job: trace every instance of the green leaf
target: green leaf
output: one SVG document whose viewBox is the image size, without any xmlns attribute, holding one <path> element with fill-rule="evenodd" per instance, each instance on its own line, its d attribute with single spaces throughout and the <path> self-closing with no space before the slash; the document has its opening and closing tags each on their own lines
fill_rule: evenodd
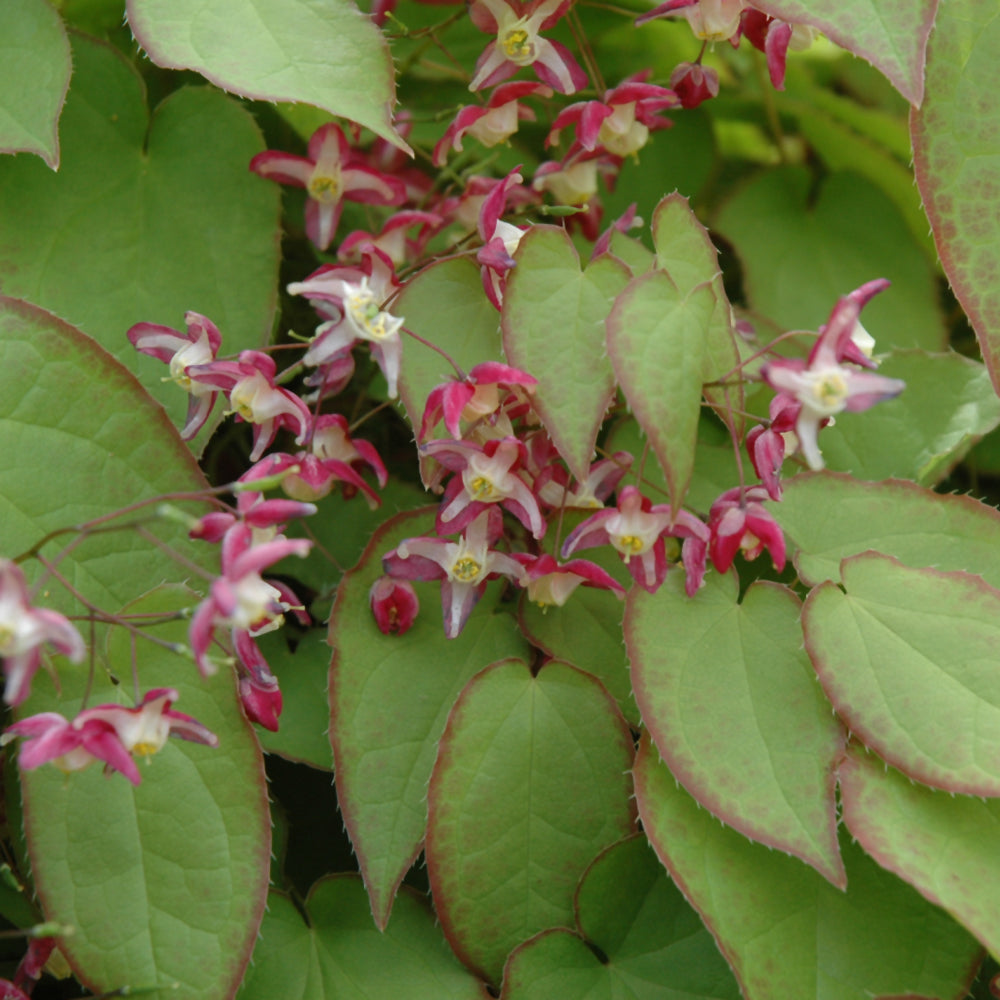
<svg viewBox="0 0 1000 1000">
<path fill-rule="evenodd" d="M 889 556 L 868 552 L 843 561 L 841 572 L 846 593 L 831 581 L 820 585 L 807 597 L 802 614 L 806 646 L 824 689 L 851 732 L 908 776 L 949 791 L 981 795 L 1000 795 L 1000 678 L 995 669 L 1000 633 L 1000 593 L 972 574 L 907 567 Z"/>
<path fill-rule="evenodd" d="M 933 36 L 928 46 L 927 101 L 910 116 L 915 174 L 944 270 L 977 335 L 994 386 L 1000 388 L 1000 292 L 995 278 L 1000 266 L 1000 230 L 996 213 L 998 164 L 1000 160 L 1000 102 L 993 71 L 1000 56 L 1000 14 L 994 6 L 971 0 L 950 0 L 940 6 Z"/>
<path fill-rule="evenodd" d="M 702 285 L 711 285 L 715 298 L 714 312 L 705 335 L 703 382 L 719 381 L 736 369 L 740 360 L 734 337 L 732 309 L 725 291 L 716 250 L 707 231 L 691 210 L 687 199 L 675 193 L 661 200 L 654 213 L 651 227 L 656 254 L 656 266 L 666 271 L 684 296 Z M 705 387 L 705 397 L 714 407 L 723 421 L 737 429 L 738 434 L 742 436 L 744 392 L 741 384 L 730 387 Z"/>
<path fill-rule="evenodd" d="M 431 779 L 428 800 L 429 817 L 425 851 L 430 882 L 442 928 L 459 957 L 490 980 L 497 983 L 506 957 L 513 948 L 544 928 L 567 925 L 573 919 L 573 894 L 584 869 L 598 852 L 634 830 L 629 769 L 633 753 L 630 731 L 608 695 L 595 679 L 563 663 L 549 663 L 534 677 L 523 663 L 506 662 L 482 671 L 466 686 L 450 714 Z"/>
<path fill-rule="evenodd" d="M 60 18 L 46 0 L 7 0 L 0 8 L 0 153 L 26 152 L 38 154 L 53 171 L 59 168 L 58 121 L 70 80 L 71 66 L 69 43 Z"/>
<path fill-rule="evenodd" d="M 165 417 L 130 374 L 92 340 L 50 314 L 27 303 L 0 297 L 0 450 L 5 458 L 0 466 L 0 521 L 3 525 L 3 554 L 11 558 L 39 542 L 47 533 L 77 525 L 167 492 L 200 490 L 207 486 L 194 460 Z M 59 572 L 96 606 L 114 610 L 159 582 L 187 575 L 172 560 L 132 530 L 91 536 L 59 563 Z M 185 530 L 171 522 L 155 526 L 157 537 L 203 560 L 187 540 Z M 51 586 L 48 605 L 79 613 L 79 604 L 59 586 Z M 68 534 L 42 548 L 43 555 L 51 557 L 74 536 Z"/>
<path fill-rule="evenodd" d="M 817 198 L 812 196 L 810 174 L 803 168 L 784 167 L 761 173 L 723 205 L 715 221 L 717 227 L 734 245 L 745 271 L 745 285 L 750 306 L 785 330 L 817 330 L 841 296 L 873 278 L 887 277 L 894 285 L 867 305 L 862 320 L 882 351 L 895 347 L 940 350 L 947 339 L 935 283 L 935 268 L 911 237 L 897 209 L 873 183 L 854 173 L 831 174 L 820 186 Z"/>
<path fill-rule="evenodd" d="M 736 574 L 709 574 L 704 587 L 692 599 L 685 596 L 679 574 L 671 574 L 655 596 L 633 588 L 627 602 L 625 633 L 637 699 L 645 723 L 670 770 L 701 805 L 749 838 L 798 856 L 840 888 L 847 884 L 837 846 L 834 767 L 843 750 L 845 735 L 818 686 L 802 644 L 799 602 L 788 589 L 772 584 L 753 584 L 739 604 Z"/>
<path fill-rule="evenodd" d="M 293 651 L 289 647 L 286 632 L 280 631 L 260 636 L 256 642 L 279 681 L 283 704 L 278 732 L 273 733 L 261 728 L 256 731 L 264 750 L 292 761 L 305 763 L 320 769 L 333 770 L 333 760 L 328 733 L 330 717 L 327 695 L 329 668 L 332 652 L 321 630 L 312 630 L 300 639 Z"/>
<path fill-rule="evenodd" d="M 478 267 L 468 258 L 461 257 L 435 262 L 422 270 L 407 283 L 390 308 L 394 314 L 405 318 L 405 327 L 446 352 L 465 373 L 481 362 L 501 359 L 501 342 L 498 313 L 485 296 Z M 405 338 L 400 380 L 400 394 L 412 427 L 419 430 L 428 394 L 439 384 L 458 375 L 446 358 L 411 338 Z"/>
<path fill-rule="evenodd" d="M 896 352 L 885 359 L 878 373 L 906 381 L 906 389 L 901 395 L 866 412 L 838 414 L 835 425 L 824 430 L 821 439 L 823 455 L 830 469 L 849 472 L 859 479 L 877 480 L 895 477 L 915 480 L 924 485 L 933 485 L 945 477 L 978 439 L 1000 423 L 1000 403 L 984 366 L 957 354 L 927 354 L 921 351 Z"/>
<path fill-rule="evenodd" d="M 838 767 L 845 823 L 852 834 L 880 864 L 915 886 L 928 900 L 949 912 L 995 954 L 1000 953 L 1000 872 L 996 863 L 1000 847 L 1000 800 L 948 795 L 914 783 L 873 756 L 854 746 Z"/>
<path fill-rule="evenodd" d="M 128 0 L 127 19 L 138 41 L 156 64 L 171 69 L 194 69 L 222 89 L 258 100 L 310 103 L 370 129 L 406 152 L 411 152 L 391 123 L 395 94 L 392 60 L 385 39 L 373 22 L 346 0 L 188 0 Z"/>
<path fill-rule="evenodd" d="M 579 936 L 565 929 L 544 932 L 514 951 L 505 967 L 503 1000 L 547 1000 L 555 996 L 639 1000 L 652 1000 L 669 995 L 674 1000 L 739 1000 L 739 988 L 707 930 L 667 876 L 644 836 L 638 835 L 610 847 L 598 857 L 585 874 L 577 894 L 577 921 Z M 596 947 L 604 957 L 600 960 L 592 948 Z M 568 977 L 570 968 L 579 985 Z"/>
<path fill-rule="evenodd" d="M 648 436 L 665 475 L 671 504 L 679 509 L 692 475 L 708 346 L 706 337 L 716 305 L 716 296 L 710 284 L 682 292 L 664 271 L 653 271 L 632 280 L 616 301 L 607 322 L 608 350 L 616 376 L 640 426 Z"/>
<path fill-rule="evenodd" d="M 565 661 L 598 677 L 615 698 L 622 713 L 630 723 L 639 723 L 639 713 L 632 692 L 627 655 L 622 639 L 623 602 L 612 593 L 600 588 L 579 587 L 565 605 L 540 607 L 527 599 L 526 593 L 522 599 L 519 618 L 522 629 L 527 638 L 551 657 Z"/>
<path fill-rule="evenodd" d="M 330 641 L 335 651 L 330 673 L 331 739 L 335 756 L 337 789 L 342 812 L 371 898 L 372 912 L 379 927 L 386 924 L 399 883 L 418 854 L 427 823 L 427 784 L 448 712 L 467 681 L 487 665 L 508 657 L 528 657 L 529 650 L 510 615 L 490 613 L 497 596 L 496 588 L 488 592 L 455 640 L 446 640 L 440 618 L 439 583 L 414 583 L 423 609 L 411 630 L 402 636 L 384 635 L 377 629 L 369 606 L 368 591 L 381 572 L 381 558 L 405 538 L 433 533 L 433 513 L 425 510 L 393 517 L 376 532 L 356 569 L 344 576 L 330 619 Z"/>
<path fill-rule="evenodd" d="M 74 38 L 74 81 L 61 122 L 62 156 L 60 173 L 54 175 L 39 162 L 20 157 L 0 164 L 0 276 L 6 294 L 30 300 L 74 323 L 140 376 L 148 391 L 168 408 L 176 426 L 182 425 L 189 398 L 172 383 L 164 383 L 165 365 L 136 353 L 124 335 L 132 324 L 147 321 L 182 329 L 185 310 L 194 310 L 210 317 L 222 330 L 224 354 L 259 346 L 270 331 L 277 275 L 279 194 L 277 187 L 247 172 L 247 162 L 264 144 L 248 112 L 210 88 L 182 88 L 164 100 L 149 122 L 139 76 L 110 46 Z"/>
<path fill-rule="evenodd" d="M 757 845 L 719 823 L 680 788 L 648 739 L 642 741 L 635 767 L 636 792 L 642 824 L 662 861 L 689 902 L 698 910 L 740 982 L 745 1000 L 870 1000 L 874 996 L 908 996 L 954 1000 L 965 995 L 981 953 L 976 942 L 948 916 L 929 904 L 907 885 L 881 869 L 846 837 L 841 846 L 848 874 L 848 891 L 841 892 L 800 861 Z"/>
<path fill-rule="evenodd" d="M 502 323 L 504 348 L 510 363 L 540 380 L 532 402 L 561 456 L 577 480 L 586 479 L 594 452 L 594 447 L 606 410 L 614 400 L 615 378 L 606 355 L 605 321 L 614 300 L 629 279 L 628 269 L 614 257 L 604 255 L 581 271 L 579 256 L 565 229 L 549 226 L 534 226 L 521 240 L 516 251 L 517 267 L 510 273 L 504 293 Z"/>
<path fill-rule="evenodd" d="M 355 876 L 335 876 L 323 878 L 313 885 L 304 906 L 308 924 L 290 898 L 272 892 L 251 968 L 238 1000 L 372 1000 L 376 998 L 402 997 L 411 1000 L 487 1000 L 485 986 L 461 966 L 451 953 L 426 903 L 409 890 L 400 895 L 391 921 L 382 933 L 373 926 L 362 882 Z"/>
<path fill-rule="evenodd" d="M 766 14 L 784 21 L 805 23 L 816 27 L 833 41 L 876 66 L 911 104 L 919 106 L 923 98 L 925 51 L 937 8 L 937 0 L 761 0 L 755 6 Z"/>
<path fill-rule="evenodd" d="M 990 585 L 1000 588 L 1000 565 L 995 555 L 1000 541 L 1000 512 L 967 496 L 937 494 L 910 482 L 894 481 L 875 483 L 861 482 L 839 473 L 806 473 L 785 482 L 782 502 L 770 508 L 795 550 L 794 563 L 801 579 L 810 586 L 826 580 L 839 581 L 841 559 L 870 550 L 892 555 L 910 566 L 930 566 L 945 570 L 963 570 L 981 575 Z"/>
</svg>

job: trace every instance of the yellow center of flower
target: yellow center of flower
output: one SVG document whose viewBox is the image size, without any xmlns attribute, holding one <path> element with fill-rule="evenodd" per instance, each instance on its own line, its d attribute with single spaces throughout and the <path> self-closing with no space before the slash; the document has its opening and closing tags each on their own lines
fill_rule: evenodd
<svg viewBox="0 0 1000 1000">
<path fill-rule="evenodd" d="M 623 535 L 618 537 L 616 543 L 616 547 L 621 551 L 630 555 L 642 552 L 645 546 L 642 538 L 632 535 Z"/>
<path fill-rule="evenodd" d="M 813 395 L 820 407 L 831 412 L 839 412 L 848 396 L 848 388 L 846 380 L 843 375 L 838 372 L 828 372 L 815 382 L 812 388 Z"/>
<path fill-rule="evenodd" d="M 450 574 L 453 578 L 461 582 L 473 582 L 478 578 L 482 570 L 482 565 L 476 560 L 469 556 L 464 556 L 456 560 L 451 569 Z"/>
<path fill-rule="evenodd" d="M 468 490 L 474 499 L 481 502 L 495 502 L 503 498 L 503 494 L 498 490 L 493 482 L 487 477 L 483 475 L 476 475 L 468 484 Z"/>
<path fill-rule="evenodd" d="M 131 752 L 135 755 L 142 757 L 149 756 L 156 753 L 161 747 L 155 743 L 151 742 L 140 742 L 131 747 Z"/>
<path fill-rule="evenodd" d="M 0 655 L 10 655 L 12 651 L 13 643 L 16 634 L 13 627 L 6 624 L 0 623 Z"/>
<path fill-rule="evenodd" d="M 535 60 L 535 47 L 530 35 L 524 28 L 516 27 L 504 33 L 500 40 L 500 44 L 507 59 L 519 65 L 527 65 Z"/>
<path fill-rule="evenodd" d="M 340 198 L 340 186 L 339 177 L 321 174 L 316 174 L 309 179 L 307 190 L 310 197 L 323 204 L 335 204 Z"/>
</svg>

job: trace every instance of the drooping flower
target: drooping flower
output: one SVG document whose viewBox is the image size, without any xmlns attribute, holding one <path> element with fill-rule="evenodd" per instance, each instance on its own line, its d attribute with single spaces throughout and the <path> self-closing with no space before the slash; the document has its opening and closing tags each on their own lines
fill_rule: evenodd
<svg viewBox="0 0 1000 1000">
<path fill-rule="evenodd" d="M 41 663 L 42 648 L 47 644 L 74 662 L 80 662 L 86 654 L 86 646 L 81 636 L 67 618 L 51 609 L 33 607 L 22 570 L 12 560 L 0 559 L 0 650 L 5 678 L 4 702 L 15 707 L 28 698 L 32 679 Z"/>
<path fill-rule="evenodd" d="M 783 90 L 788 51 L 802 51 L 809 48 L 817 36 L 816 30 L 808 25 L 788 22 L 773 18 L 751 7 L 744 12 L 742 24 L 743 35 L 748 38 L 752 45 L 765 54 L 772 85 L 778 90 Z"/>
<path fill-rule="evenodd" d="M 563 94 L 573 93 L 587 86 L 587 76 L 566 47 L 561 43 L 540 37 L 539 32 L 553 27 L 569 9 L 572 0 L 534 0 L 522 6 L 506 0 L 472 0 L 469 11 L 473 23 L 481 30 L 496 34 L 496 39 L 490 43 L 479 58 L 469 89 L 473 91 L 497 84 L 509 78 L 521 68 L 530 66 L 544 83 Z"/>
<path fill-rule="evenodd" d="M 440 580 L 445 635 L 453 639 L 459 635 L 473 609 L 484 593 L 489 580 L 499 575 L 505 575 L 518 582 L 523 578 L 522 566 L 511 556 L 490 548 L 502 535 L 502 516 L 495 507 L 477 515 L 456 543 L 439 538 L 419 537 L 405 540 L 383 558 L 384 572 L 392 577 L 411 580 Z"/>
<path fill-rule="evenodd" d="M 138 706 L 131 708 L 110 703 L 80 712 L 71 722 L 58 713 L 48 712 L 28 717 L 8 727 L 3 737 L 3 743 L 19 735 L 29 741 L 20 749 L 19 762 L 23 769 L 30 770 L 51 762 L 66 773 L 81 770 L 97 760 L 103 761 L 108 768 L 121 772 L 136 786 L 142 781 L 133 757 L 146 757 L 158 752 L 172 736 L 214 747 L 218 745 L 218 738 L 193 717 L 172 710 L 171 706 L 179 697 L 176 690 L 164 688 L 148 691 Z"/>
<path fill-rule="evenodd" d="M 327 123 L 316 130 L 309 141 L 307 157 L 269 150 L 258 154 L 250 161 L 249 169 L 264 178 L 306 189 L 308 197 L 306 205 L 306 233 L 319 250 L 326 250 L 333 240 L 340 217 L 344 199 L 370 204 L 391 205 L 404 203 L 407 193 L 401 182 L 366 165 L 354 154 L 342 130 L 335 123 Z"/>
<path fill-rule="evenodd" d="M 780 572 L 784 568 L 786 557 L 784 533 L 761 502 L 768 500 L 768 491 L 760 485 L 742 489 L 737 487 L 725 492 L 713 503 L 709 513 L 708 525 L 711 536 L 709 543 L 709 556 L 716 570 L 723 574 L 730 568 L 737 553 L 741 551 L 747 560 L 756 559 L 765 549 L 770 553 L 774 567 Z"/>
<path fill-rule="evenodd" d="M 686 109 L 696 108 L 702 103 L 717 96 L 719 91 L 719 80 L 717 71 L 711 67 L 704 66 L 700 63 L 682 62 L 675 67 L 670 78 L 670 86 L 677 95 L 682 107 Z"/>
<path fill-rule="evenodd" d="M 524 568 L 527 599 L 544 609 L 550 606 L 563 606 L 580 585 L 610 590 L 619 598 L 624 598 L 625 589 L 609 574 L 595 563 L 582 559 L 574 559 L 560 564 L 552 555 L 546 553 L 536 556 L 525 553 L 518 553 L 513 556 Z"/>
<path fill-rule="evenodd" d="M 741 16 L 746 4 L 743 0 L 667 0 L 652 10 L 636 18 L 635 25 L 640 25 L 654 19 L 678 13 L 686 18 L 695 36 L 703 41 L 716 42 L 738 38 L 741 28 Z"/>
<path fill-rule="evenodd" d="M 897 396 L 906 387 L 904 382 L 860 369 L 844 359 L 863 355 L 854 340 L 861 306 L 874 294 L 886 286 L 887 282 L 873 282 L 840 299 L 806 360 L 780 358 L 762 367 L 761 375 L 767 383 L 799 405 L 794 427 L 799 446 L 808 465 L 815 470 L 822 469 L 824 464 L 817 440 L 819 430 L 835 415 L 844 411 L 855 412 L 866 410 L 877 403 Z"/>
<path fill-rule="evenodd" d="M 214 362 L 221 345 L 221 335 L 214 323 L 199 313 L 188 311 L 185 315 L 187 330 L 184 334 L 165 326 L 149 323 L 134 324 L 127 332 L 128 339 L 137 350 L 169 365 L 169 379 L 190 395 L 185 425 L 180 435 L 185 441 L 193 438 L 206 422 L 219 392 L 210 385 L 193 380 L 186 370 L 191 366 Z"/>
<path fill-rule="evenodd" d="M 369 601 L 377 627 L 384 634 L 404 635 L 413 624 L 419 612 L 419 601 L 414 588 L 408 581 L 384 575 L 376 580 L 369 592 Z"/>
</svg>

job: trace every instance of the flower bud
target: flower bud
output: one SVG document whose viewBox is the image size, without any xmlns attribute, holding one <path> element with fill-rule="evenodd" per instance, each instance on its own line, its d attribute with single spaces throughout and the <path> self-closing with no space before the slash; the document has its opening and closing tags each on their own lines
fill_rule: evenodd
<svg viewBox="0 0 1000 1000">
<path fill-rule="evenodd" d="M 717 96 L 719 89 L 718 75 L 715 70 L 697 63 L 680 63 L 673 72 L 670 79 L 670 88 L 675 91 L 684 109 L 693 109 L 706 100 Z"/>
<path fill-rule="evenodd" d="M 382 576 L 374 582 L 369 594 L 369 598 L 377 626 L 385 634 L 393 634 L 402 635 L 411 627 L 419 611 L 419 602 L 413 586 L 407 581 L 387 576 Z"/>
</svg>

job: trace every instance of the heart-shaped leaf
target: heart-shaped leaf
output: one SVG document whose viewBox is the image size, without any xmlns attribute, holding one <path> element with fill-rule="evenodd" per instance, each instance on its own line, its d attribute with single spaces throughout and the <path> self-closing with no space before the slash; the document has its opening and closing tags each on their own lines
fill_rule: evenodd
<svg viewBox="0 0 1000 1000">
<path fill-rule="evenodd" d="M 1000 800 L 950 795 L 912 782 L 895 769 L 887 768 L 882 760 L 854 746 L 839 767 L 844 820 L 851 833 L 880 864 L 915 886 L 927 899 L 947 910 L 995 954 L 1000 952 L 1000 872 L 996 863 L 1000 847 Z"/>
<path fill-rule="evenodd" d="M 191 309 L 210 317 L 221 329 L 225 354 L 260 345 L 270 332 L 278 265 L 278 188 L 249 173 L 247 163 L 264 146 L 254 120 L 234 102 L 211 88 L 183 88 L 171 94 L 148 120 L 141 80 L 131 66 L 110 46 L 74 37 L 74 81 L 60 124 L 62 156 L 58 175 L 26 156 L 0 162 L 0 277 L 5 293 L 35 302 L 78 326 L 139 375 L 148 391 L 166 406 L 179 427 L 187 408 L 187 395 L 162 379 L 167 372 L 161 362 L 136 354 L 124 334 L 134 323 L 147 321 L 183 329 L 184 312 Z"/>
<path fill-rule="evenodd" d="M 745 836 L 796 855 L 841 888 L 846 878 L 837 848 L 834 767 L 844 748 L 844 733 L 818 688 L 802 643 L 799 602 L 788 589 L 769 584 L 753 584 L 739 604 L 736 574 L 712 574 L 694 598 L 687 598 L 677 574 L 671 574 L 655 596 L 633 587 L 628 598 L 625 631 L 636 694 L 644 721 L 670 770 L 698 802 Z"/>
<path fill-rule="evenodd" d="M 7 0 L 0 9 L 0 153 L 27 152 L 38 154 L 53 171 L 59 167 L 58 121 L 70 79 L 71 67 L 69 43 L 59 15 L 45 0 Z"/>
<path fill-rule="evenodd" d="M 579 257 L 566 230 L 552 226 L 535 226 L 521 239 L 516 254 L 518 265 L 511 273 L 505 288 L 502 315 L 504 348 L 510 363 L 540 380 L 533 401 L 545 427 L 573 475 L 579 480 L 586 479 L 603 417 L 615 394 L 614 376 L 606 353 L 605 320 L 614 300 L 629 279 L 628 269 L 616 258 L 605 255 L 581 270 Z"/>
<path fill-rule="evenodd" d="M 1000 294 L 995 277 L 1000 265 L 1000 225 L 997 218 L 997 162 L 1000 155 L 1000 136 L 995 125 L 1000 115 L 1000 100 L 992 71 L 1000 56 L 1000 22 L 993 7 L 971 0 L 950 0 L 940 4 L 935 30 L 928 46 L 927 99 L 921 109 L 910 114 L 916 180 L 934 233 L 940 259 L 952 287 L 975 330 L 995 387 L 1000 389 Z"/>
<path fill-rule="evenodd" d="M 362 882 L 354 876 L 332 876 L 315 882 L 304 904 L 308 924 L 294 902 L 282 893 L 272 892 L 251 968 L 238 1000 L 365 1000 L 403 996 L 410 1000 L 488 1000 L 484 984 L 462 967 L 451 953 L 426 902 L 409 890 L 400 895 L 391 920 L 382 932 L 373 926 Z"/>
<path fill-rule="evenodd" d="M 382 572 L 381 558 L 405 538 L 433 533 L 433 514 L 425 510 L 393 517 L 376 532 L 356 568 L 342 579 L 330 620 L 330 643 L 335 652 L 330 671 L 330 735 L 336 763 L 336 781 L 340 806 L 365 879 L 376 924 L 385 927 L 397 888 L 419 851 L 427 823 L 427 784 L 448 713 L 467 680 L 489 664 L 508 657 L 528 657 L 528 648 L 510 615 L 490 613 L 497 596 L 495 589 L 487 594 L 456 639 L 446 639 L 441 622 L 439 583 L 415 583 L 423 609 L 413 627 L 404 636 L 384 635 L 377 629 L 369 604 L 369 589 Z"/>
<path fill-rule="evenodd" d="M 1000 593 L 972 574 L 909 567 L 888 556 L 870 552 L 844 560 L 841 570 L 844 590 L 829 581 L 812 590 L 803 608 L 803 628 L 807 650 L 826 693 L 851 732 L 910 777 L 949 791 L 980 795 L 1000 795 L 1000 678 L 996 670 L 996 653 L 1000 639 Z"/>
<path fill-rule="evenodd" d="M 211 0 L 128 0 L 127 17 L 136 38 L 156 64 L 172 69 L 193 69 L 224 90 L 259 100 L 309 103 L 366 127 L 409 153 L 409 147 L 392 126 L 391 117 L 395 98 L 394 71 L 388 47 L 379 29 L 348 0 Z"/>
<path fill-rule="evenodd" d="M 840 891 L 800 861 L 753 843 L 719 823 L 678 785 L 648 739 L 641 742 L 635 769 L 636 795 L 644 829 L 677 885 L 708 926 L 739 981 L 746 1000 L 799 1000 L 813 996 L 829 1000 L 871 1000 L 872 996 L 952 1000 L 965 996 L 981 954 L 978 944 L 958 924 L 893 875 L 881 869 L 846 837 L 841 845 L 848 876 L 848 891 Z"/>
<path fill-rule="evenodd" d="M 551 661 L 534 677 L 523 662 L 508 661 L 482 671 L 466 686 L 450 714 L 441 742 L 428 793 L 429 817 L 425 853 L 435 905 L 446 936 L 461 959 L 496 984 L 509 951 L 541 930 L 568 925 L 573 920 L 573 895 L 585 868 L 599 851 L 634 831 L 629 771 L 633 743 L 627 726 L 604 688 L 594 678 L 566 664 Z"/>
<path fill-rule="evenodd" d="M 981 575 L 990 585 L 1000 588 L 1000 564 L 995 556 L 1000 539 L 1000 511 L 967 496 L 936 493 L 908 481 L 862 482 L 844 475 L 824 472 L 799 475 L 785 483 L 782 502 L 770 508 L 795 550 L 795 566 L 803 582 L 811 586 L 826 580 L 839 581 L 842 559 L 870 550 L 891 555 L 910 566 L 931 566 L 946 570 L 963 570 Z"/>
</svg>

